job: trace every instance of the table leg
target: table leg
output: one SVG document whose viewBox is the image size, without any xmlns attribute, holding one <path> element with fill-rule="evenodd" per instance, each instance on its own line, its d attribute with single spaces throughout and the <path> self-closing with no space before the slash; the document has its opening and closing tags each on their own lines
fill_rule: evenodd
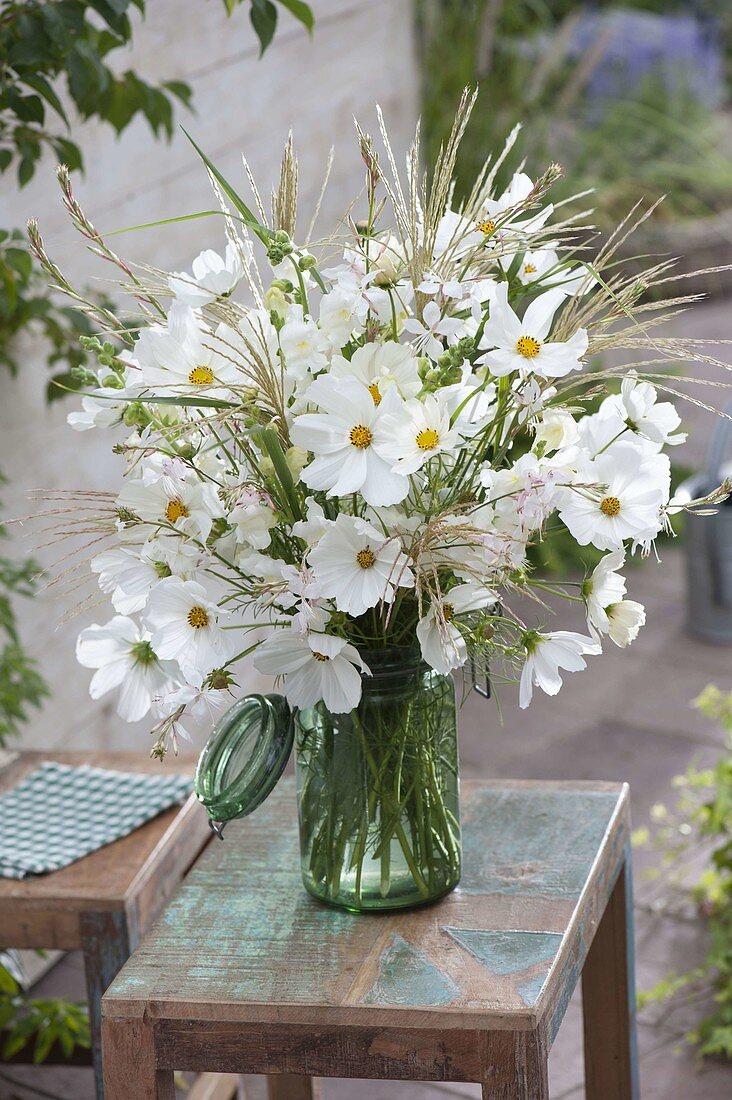
<svg viewBox="0 0 732 1100">
<path fill-rule="evenodd" d="M 139 1017 L 114 1018 L 105 1016 L 102 1022 L 102 1033 L 104 1056 L 104 1083 L 106 1100 L 154 1100 L 175 1100 L 174 1074 L 171 1069 L 157 1068 L 152 1029 Z"/>
<path fill-rule="evenodd" d="M 635 996 L 631 861 L 628 850 L 615 886 L 590 948 L 582 973 L 586 1096 L 588 1100 L 639 1100 L 635 1019 Z"/>
<path fill-rule="evenodd" d="M 490 1032 L 485 1037 L 485 1046 L 481 1057 L 482 1067 L 482 1100 L 549 1100 L 547 1060 L 548 1056 L 548 1047 L 543 1029 L 520 1032 Z"/>
<path fill-rule="evenodd" d="M 85 967 L 96 1090 L 97 1100 L 104 1100 L 101 1047 L 101 997 L 126 961 L 135 945 L 134 936 L 130 929 L 126 914 L 111 910 L 110 912 L 84 913 L 81 917 L 81 936 Z"/>
<path fill-rule="evenodd" d="M 269 1076 L 267 1080 L 269 1100 L 318 1100 L 320 1091 L 311 1077 L 287 1074 L 274 1074 Z"/>
</svg>

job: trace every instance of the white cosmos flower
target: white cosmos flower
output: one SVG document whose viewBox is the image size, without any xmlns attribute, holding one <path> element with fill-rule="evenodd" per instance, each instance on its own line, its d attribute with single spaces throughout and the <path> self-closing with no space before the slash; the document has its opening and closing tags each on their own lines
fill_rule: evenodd
<svg viewBox="0 0 732 1100">
<path fill-rule="evenodd" d="M 90 683 L 90 697 L 95 700 L 118 688 L 117 713 L 126 721 L 138 721 L 148 713 L 154 697 L 173 686 L 177 670 L 175 665 L 159 660 L 151 645 L 149 633 L 143 631 L 131 618 L 116 616 L 104 625 L 93 625 L 83 630 L 77 639 L 76 658 L 83 667 L 97 669 Z"/>
<path fill-rule="evenodd" d="M 203 325 L 197 313 L 187 305 L 177 302 L 170 309 L 166 326 L 154 325 L 143 329 L 135 346 L 135 355 L 140 367 L 140 382 L 155 390 L 163 390 L 167 393 L 189 393 L 193 390 L 205 389 L 207 397 L 213 387 L 242 384 L 242 377 L 235 364 L 228 358 L 217 351 L 215 335 Z"/>
<path fill-rule="evenodd" d="M 577 425 L 571 413 L 565 409 L 548 407 L 544 410 L 537 424 L 535 436 L 535 446 L 543 442 L 545 453 L 574 445 L 580 436 Z"/>
<path fill-rule="evenodd" d="M 382 448 L 382 453 L 393 465 L 395 471 L 406 475 L 416 472 L 426 462 L 437 454 L 453 454 L 458 444 L 458 429 L 451 427 L 449 409 L 439 395 L 429 394 L 422 399 L 412 398 L 393 411 L 385 413 L 382 423 L 382 428 L 387 441 Z"/>
<path fill-rule="evenodd" d="M 414 578 L 397 538 L 387 539 L 367 521 L 341 513 L 334 522 L 328 523 L 326 532 L 309 554 L 309 561 L 313 569 L 316 594 L 334 600 L 337 609 L 357 617 L 380 602 L 391 603 L 397 587 L 413 587 Z"/>
<path fill-rule="evenodd" d="M 419 622 L 416 629 L 422 655 L 427 664 L 441 674 L 446 675 L 454 669 L 462 666 L 467 658 L 467 647 L 464 637 L 454 621 L 456 616 L 481 609 L 496 602 L 496 595 L 483 586 L 471 583 L 454 586 L 440 601 L 432 603 L 428 612 Z"/>
<path fill-rule="evenodd" d="M 306 502 L 306 519 L 296 522 L 292 527 L 292 534 L 300 538 L 309 546 L 315 545 L 324 534 L 328 525 L 322 506 L 312 497 L 307 497 Z"/>
<path fill-rule="evenodd" d="M 582 267 L 570 269 L 566 266 L 567 261 L 562 259 L 551 246 L 533 251 L 525 251 L 516 276 L 523 285 L 530 285 L 544 279 L 547 289 L 556 289 L 568 297 L 581 292 L 583 294 L 590 290 L 597 280 Z M 508 257 L 509 265 L 513 257 Z"/>
<path fill-rule="evenodd" d="M 676 432 L 682 422 L 672 402 L 658 402 L 656 388 L 648 382 L 639 381 L 635 372 L 630 372 L 622 381 L 620 394 L 608 396 L 602 404 L 599 416 L 604 417 L 609 416 L 614 417 L 632 431 L 649 441 L 658 449 L 665 445 L 681 445 L 687 438 L 686 432 Z"/>
<path fill-rule="evenodd" d="M 374 506 L 393 504 L 403 500 L 408 493 L 409 485 L 407 478 L 393 472 L 381 453 L 385 440 L 382 424 L 383 417 L 399 402 L 395 387 L 390 387 L 378 407 L 367 387 L 353 378 L 335 378 L 324 376 L 315 380 L 308 392 L 308 399 L 324 411 L 317 413 L 307 413 L 295 418 L 290 434 L 294 444 L 313 453 L 315 458 L 301 473 L 300 480 L 312 489 L 326 491 L 328 496 L 340 496 L 360 492 L 367 503 Z"/>
<path fill-rule="evenodd" d="M 618 442 L 611 450 L 599 455 L 582 469 L 577 480 L 582 483 L 563 490 L 559 508 L 560 517 L 578 543 L 583 546 L 590 544 L 601 550 L 621 549 L 624 541 L 630 539 L 639 543 L 649 542 L 657 536 L 662 526 L 661 508 L 669 498 L 670 466 L 667 456 L 647 452 L 632 443 Z M 588 483 L 605 486 L 600 490 L 588 488 Z"/>
<path fill-rule="evenodd" d="M 349 713 L 358 705 L 361 695 L 361 672 L 371 674 L 355 647 L 340 638 L 331 635 L 311 633 L 304 636 L 293 630 L 281 630 L 274 633 L 261 644 L 254 657 L 254 664 L 259 672 L 276 677 L 284 677 L 283 691 L 291 705 L 301 708 L 311 707 L 322 700 L 330 713 Z"/>
<path fill-rule="evenodd" d="M 205 305 L 231 293 L 244 275 L 245 267 L 242 258 L 246 246 L 241 242 L 235 242 L 230 240 L 227 244 L 224 258 L 211 249 L 203 250 L 192 262 L 192 276 L 182 272 L 173 273 L 168 280 L 169 287 L 179 301 L 189 306 L 198 307 Z"/>
<path fill-rule="evenodd" d="M 586 330 L 579 329 L 567 342 L 547 341 L 556 310 L 565 300 L 565 295 L 555 290 L 544 293 L 530 304 L 521 320 L 508 303 L 508 283 L 500 283 L 491 302 L 490 314 L 479 347 L 488 350 L 476 362 L 488 364 L 493 375 L 501 377 L 517 371 L 523 373 L 530 372 L 545 378 L 558 378 L 583 367 L 581 360 L 587 351 L 588 341 Z"/>
<path fill-rule="evenodd" d="M 617 571 L 622 568 L 625 561 L 625 552 L 621 549 L 612 552 L 603 557 L 591 575 L 585 581 L 582 587 L 582 595 L 586 604 L 588 625 L 592 634 L 597 637 L 608 632 L 609 626 L 606 608 L 623 599 L 626 591 L 626 581 Z"/>
<path fill-rule="evenodd" d="M 95 428 L 108 428 L 118 423 L 121 419 L 127 406 L 126 402 L 117 400 L 120 396 L 120 390 L 107 389 L 94 391 L 94 394 L 82 396 L 82 409 L 72 411 L 67 414 L 67 423 L 76 431 L 85 431 Z M 105 393 L 104 397 L 96 397 L 95 393 Z"/>
<path fill-rule="evenodd" d="M 152 590 L 143 619 L 150 631 L 153 648 L 161 658 L 177 661 L 187 679 L 201 679 L 215 668 L 220 667 L 232 654 L 232 648 L 218 621 L 221 611 L 209 598 L 204 587 L 196 581 L 183 581 L 179 578 L 171 577 L 163 580 Z"/>
<path fill-rule="evenodd" d="M 473 223 L 460 214 L 448 208 L 442 216 L 438 224 L 434 247 L 434 258 L 438 258 L 448 251 L 451 258 L 457 259 L 469 251 L 479 246 L 484 239 L 483 234 L 476 229 Z"/>
<path fill-rule="evenodd" d="M 213 520 L 225 514 L 214 485 L 196 480 L 189 475 L 178 480 L 162 473 L 149 482 L 144 475 L 124 485 L 117 499 L 117 506 L 132 513 L 145 523 L 169 525 L 186 534 L 205 542 L 210 533 Z"/>
<path fill-rule="evenodd" d="M 627 647 L 637 636 L 641 627 L 645 624 L 646 616 L 644 607 L 641 603 L 631 600 L 622 600 L 606 609 L 608 620 L 608 635 L 615 644 L 621 648 Z"/>
<path fill-rule="evenodd" d="M 416 343 L 421 352 L 433 359 L 438 359 L 444 351 L 444 340 L 451 344 L 456 342 L 466 333 L 466 326 L 465 321 L 458 318 L 443 316 L 440 308 L 435 301 L 430 301 L 423 308 L 423 322 L 415 317 L 408 318 L 404 323 L 405 330 L 417 336 Z"/>
<path fill-rule="evenodd" d="M 415 397 L 420 391 L 423 385 L 419 375 L 419 361 L 409 346 L 390 341 L 385 343 L 371 342 L 357 348 L 350 360 L 338 355 L 334 356 L 330 369 L 331 375 L 339 378 L 354 377 L 369 389 L 375 404 L 379 404 L 388 387 L 394 385 L 403 398 Z"/>
<path fill-rule="evenodd" d="M 154 563 L 132 548 L 123 546 L 106 551 L 94 557 L 90 563 L 92 571 L 97 574 L 100 589 L 110 596 L 114 608 L 122 615 L 128 615 L 141 610 L 145 606 L 149 593 L 154 585 L 162 578 Z"/>
<path fill-rule="evenodd" d="M 548 695 L 557 695 L 562 685 L 560 670 L 573 672 L 587 668 L 583 655 L 595 655 L 601 652 L 601 645 L 590 637 L 568 631 L 558 631 L 547 633 L 532 631 L 523 638 L 527 654 L 520 680 L 519 705 L 523 710 L 531 703 L 534 685 L 540 688 Z"/>
<path fill-rule="evenodd" d="M 522 207 L 535 186 L 527 173 L 516 172 L 506 190 L 497 199 L 489 198 L 484 202 L 481 218 L 477 228 L 486 236 L 499 240 L 511 231 L 515 233 L 529 233 L 539 228 L 546 222 L 553 212 L 553 205 L 549 204 L 536 213 L 530 214 Z M 514 216 L 510 213 L 514 207 L 520 207 Z"/>
</svg>

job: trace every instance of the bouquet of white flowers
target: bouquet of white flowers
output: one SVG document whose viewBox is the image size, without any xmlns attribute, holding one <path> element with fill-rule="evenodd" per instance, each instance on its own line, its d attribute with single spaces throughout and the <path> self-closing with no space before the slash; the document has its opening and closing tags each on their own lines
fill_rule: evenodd
<svg viewBox="0 0 732 1100">
<path fill-rule="evenodd" d="M 220 203 L 228 240 L 224 256 L 205 250 L 185 273 L 130 267 L 114 254 L 77 204 L 63 169 L 60 174 L 67 210 L 96 253 L 120 266 L 139 315 L 119 316 L 72 291 L 31 225 L 33 247 L 57 286 L 72 294 L 114 340 L 90 342 L 101 363 L 70 423 L 77 431 L 124 426 L 132 433 L 115 446 L 127 463 L 123 488 L 83 520 L 115 543 L 94 556 L 90 564 L 115 616 L 80 633 L 77 659 L 94 672 L 91 695 L 118 691 L 118 713 L 131 721 L 153 714 L 158 755 L 182 734 L 185 712 L 219 708 L 233 692 L 236 663 L 252 653 L 256 669 L 277 678 L 311 743 L 319 731 L 322 768 L 308 757 L 306 786 L 333 782 L 333 731 L 340 733 L 340 791 L 363 765 L 369 793 L 337 811 L 339 839 L 315 837 L 325 811 L 312 804 L 310 886 L 335 901 L 352 871 L 351 904 L 363 902 L 365 855 L 378 867 L 380 897 L 391 897 L 396 850 L 423 898 L 457 881 L 457 816 L 436 770 L 451 753 L 439 739 L 449 727 L 444 697 L 419 718 L 416 682 L 438 684 L 467 662 L 519 683 L 520 705 L 529 706 L 535 686 L 551 695 L 607 641 L 628 646 L 645 620 L 643 605 L 626 597 L 625 552 L 647 551 L 669 520 L 670 464 L 663 450 L 684 440 L 674 404 L 657 398 L 670 363 L 690 356 L 689 346 L 651 335 L 669 304 L 647 297 L 648 287 L 667 278 L 669 262 L 627 272 L 614 255 L 636 223 L 631 218 L 595 256 L 581 221 L 546 200 L 560 169 L 554 165 L 535 183 L 521 170 L 497 193 L 495 183 L 515 134 L 461 203 L 452 203 L 454 158 L 473 101 L 465 99 L 430 182 L 420 176 L 418 142 L 412 147 L 402 181 L 382 123 L 386 170 L 369 135 L 357 130 L 366 177 L 361 219 L 345 218 L 342 237 L 300 244 L 296 228 L 297 164 L 289 141 L 270 218 L 252 182 L 254 212 L 201 152 Z M 592 574 L 574 587 L 547 582 L 529 566 L 529 547 L 560 530 L 605 554 Z M 587 633 L 546 628 L 546 592 L 585 603 Z M 619 348 L 648 350 L 637 367 L 588 367 L 593 356 Z M 394 656 L 404 701 L 381 689 L 377 723 L 374 678 L 394 682 Z M 537 623 L 524 622 L 526 598 L 535 597 Z"/>
</svg>

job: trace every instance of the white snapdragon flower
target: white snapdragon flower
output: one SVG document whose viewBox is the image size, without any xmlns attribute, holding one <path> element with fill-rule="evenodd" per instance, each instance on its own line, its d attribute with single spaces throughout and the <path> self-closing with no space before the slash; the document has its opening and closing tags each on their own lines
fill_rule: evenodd
<svg viewBox="0 0 732 1100">
<path fill-rule="evenodd" d="M 395 387 L 390 387 L 378 406 L 368 389 L 353 377 L 339 379 L 324 376 L 315 380 L 308 392 L 308 399 L 324 411 L 317 413 L 307 413 L 295 418 L 290 434 L 294 444 L 314 453 L 314 459 L 301 473 L 300 480 L 311 489 L 326 491 L 330 497 L 360 492 L 368 504 L 375 506 L 394 504 L 404 499 L 408 492 L 409 484 L 406 478 L 392 471 L 391 464 L 381 455 L 386 439 L 382 425 L 383 419 L 399 400 Z"/>
<path fill-rule="evenodd" d="M 221 666 L 232 654 L 232 647 L 218 620 L 222 612 L 209 598 L 204 587 L 196 581 L 183 581 L 178 578 L 170 577 L 161 581 L 152 591 L 144 615 L 144 621 L 150 631 L 153 648 L 161 658 L 177 661 L 187 679 L 200 680 L 214 669 Z"/>
<path fill-rule="evenodd" d="M 601 652 L 601 645 L 592 638 L 571 631 L 557 631 L 546 633 L 531 631 L 522 638 L 526 651 L 526 657 L 520 680 L 519 705 L 524 710 L 531 702 L 534 686 L 541 688 L 547 695 L 557 695 L 562 685 L 560 670 L 572 672 L 586 669 L 585 655 L 595 655 Z"/>
<path fill-rule="evenodd" d="M 391 603 L 398 587 L 414 587 L 414 578 L 398 538 L 385 538 L 378 530 L 365 520 L 341 513 L 334 522 L 329 522 L 323 536 L 309 554 L 309 561 L 313 570 L 315 591 L 319 596 L 333 599 L 337 609 L 356 617 L 380 603 Z"/>
<path fill-rule="evenodd" d="M 277 525 L 278 520 L 270 499 L 265 493 L 252 487 L 245 486 L 240 493 L 234 506 L 228 516 L 228 521 L 233 526 L 237 544 L 247 546 L 255 550 L 262 550 L 269 546 L 271 539 L 271 529 Z"/>
<path fill-rule="evenodd" d="M 607 397 L 600 408 L 599 416 L 613 418 L 641 437 L 653 444 L 657 450 L 666 445 L 680 445 L 687 439 L 686 433 L 677 431 L 681 423 L 681 419 L 672 402 L 659 402 L 657 392 L 653 385 L 644 381 L 639 381 L 635 372 L 630 372 L 622 381 L 620 394 Z"/>
<path fill-rule="evenodd" d="M 362 331 L 368 311 L 368 306 L 364 298 L 356 292 L 336 287 L 321 297 L 319 315 L 319 327 L 334 348 L 340 349 L 347 343 L 355 331 Z"/>
<path fill-rule="evenodd" d="M 582 468 L 573 487 L 565 489 L 559 505 L 559 516 L 581 547 L 590 544 L 601 550 L 621 549 L 624 541 L 630 539 L 639 543 L 647 543 L 657 536 L 662 526 L 662 507 L 669 501 L 670 465 L 666 456 L 646 452 L 634 444 L 620 442 Z M 602 489 L 593 489 L 592 485 L 601 485 Z"/>
<path fill-rule="evenodd" d="M 309 375 L 314 376 L 328 365 L 329 340 L 310 317 L 305 317 L 302 306 L 292 306 L 289 312 L 288 317 L 279 334 L 280 346 L 288 375 L 297 382 L 301 382 Z"/>
<path fill-rule="evenodd" d="M 375 404 L 379 404 L 389 386 L 394 385 L 402 398 L 417 396 L 423 386 L 419 374 L 419 362 L 410 346 L 390 341 L 385 343 L 370 342 L 356 349 L 349 361 L 340 355 L 334 356 L 330 368 L 331 375 L 338 378 L 353 377 L 369 389 Z"/>
<path fill-rule="evenodd" d="M 190 306 L 177 302 L 170 309 L 165 326 L 156 324 L 142 330 L 135 346 L 135 355 L 140 367 L 140 383 L 153 389 L 174 393 L 190 394 L 192 390 L 204 390 L 208 396 L 212 388 L 241 385 L 244 380 L 235 363 L 217 349 L 217 338 L 201 321 L 198 315 Z"/>
<path fill-rule="evenodd" d="M 203 250 L 192 262 L 192 275 L 182 272 L 173 273 L 168 280 L 168 285 L 178 301 L 195 308 L 211 303 L 218 298 L 230 295 L 242 278 L 245 272 L 244 256 L 250 256 L 251 247 L 241 242 L 230 241 L 227 243 L 224 258 L 211 249 Z"/>
<path fill-rule="evenodd" d="M 559 450 L 574 445 L 579 440 L 579 432 L 576 421 L 570 412 L 564 408 L 545 408 L 539 419 L 536 428 L 534 445 L 544 444 L 544 452 Z"/>
<path fill-rule="evenodd" d="M 382 421 L 382 430 L 387 440 L 382 447 L 382 453 L 392 464 L 395 472 L 406 475 L 414 473 L 433 457 L 439 454 L 453 455 L 459 444 L 457 428 L 451 427 L 449 409 L 439 395 L 429 394 L 422 399 L 413 398 L 385 414 Z"/>
<path fill-rule="evenodd" d="M 427 613 L 419 621 L 416 631 L 422 655 L 427 664 L 441 674 L 445 675 L 464 664 L 468 656 L 467 645 L 462 633 L 454 621 L 455 617 L 484 608 L 496 602 L 496 596 L 483 586 L 472 583 L 456 585 L 438 601 L 432 603 Z"/>
<path fill-rule="evenodd" d="M 434 359 L 438 359 L 445 349 L 443 341 L 450 343 L 456 343 L 467 332 L 465 321 L 461 319 L 443 316 L 440 307 L 433 300 L 424 305 L 422 321 L 415 317 L 408 318 L 404 323 L 404 329 L 417 337 L 416 346 L 425 354 Z"/>
<path fill-rule="evenodd" d="M 361 673 L 371 673 L 355 647 L 336 636 L 318 633 L 310 633 L 304 636 L 293 630 L 279 630 L 270 635 L 259 647 L 254 657 L 254 666 L 264 674 L 283 678 L 283 690 L 290 705 L 302 708 L 311 707 L 322 700 L 331 713 L 349 713 L 358 705 L 361 695 Z"/>
<path fill-rule="evenodd" d="M 488 364 L 493 376 L 502 377 L 514 372 L 531 373 L 547 378 L 557 378 L 582 368 L 582 358 L 587 351 L 588 339 L 586 331 L 580 328 L 566 343 L 547 340 L 551 328 L 555 312 L 566 299 L 561 292 L 551 291 L 543 294 L 529 305 L 523 318 L 519 319 L 508 301 L 508 283 L 501 283 L 496 290 L 480 344 L 480 349 L 489 349 L 476 362 Z"/>
<path fill-rule="evenodd" d="M 76 658 L 82 666 L 97 670 L 92 678 L 89 691 L 92 699 L 96 700 L 118 688 L 117 713 L 126 721 L 138 721 L 148 713 L 155 695 L 172 688 L 178 669 L 173 663 L 159 660 L 150 641 L 150 635 L 129 618 L 117 615 L 104 625 L 93 625 L 83 630 L 77 639 Z"/>
</svg>

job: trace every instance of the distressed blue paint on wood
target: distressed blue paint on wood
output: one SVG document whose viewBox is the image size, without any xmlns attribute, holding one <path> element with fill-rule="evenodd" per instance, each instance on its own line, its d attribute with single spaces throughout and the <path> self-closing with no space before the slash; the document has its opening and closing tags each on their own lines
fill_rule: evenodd
<svg viewBox="0 0 732 1100">
<path fill-rule="evenodd" d="M 516 986 L 516 991 L 524 1003 L 528 1007 L 533 1007 L 537 1002 L 547 977 L 547 973 L 542 973 L 534 978 L 521 983 Z"/>
<path fill-rule="evenodd" d="M 529 796 L 526 788 L 508 788 L 494 790 L 491 798 L 475 799 L 466 806 L 463 815 L 463 873 L 460 890 L 470 893 L 534 894 L 550 897 L 578 898 L 603 840 L 608 821 L 617 803 L 617 795 L 610 791 L 538 789 Z"/>
<path fill-rule="evenodd" d="M 426 954 L 407 942 L 399 934 L 393 934 L 380 959 L 379 971 L 374 984 L 362 999 L 363 1004 L 394 1005 L 450 1005 L 460 998 L 460 989 L 444 974 Z"/>
<path fill-rule="evenodd" d="M 445 931 L 457 942 L 494 974 L 503 976 L 518 973 L 554 959 L 562 942 L 562 935 L 558 933 L 523 931 L 486 931 L 475 929 L 458 929 L 446 926 Z M 548 971 L 549 967 L 545 967 L 544 976 Z"/>
</svg>

